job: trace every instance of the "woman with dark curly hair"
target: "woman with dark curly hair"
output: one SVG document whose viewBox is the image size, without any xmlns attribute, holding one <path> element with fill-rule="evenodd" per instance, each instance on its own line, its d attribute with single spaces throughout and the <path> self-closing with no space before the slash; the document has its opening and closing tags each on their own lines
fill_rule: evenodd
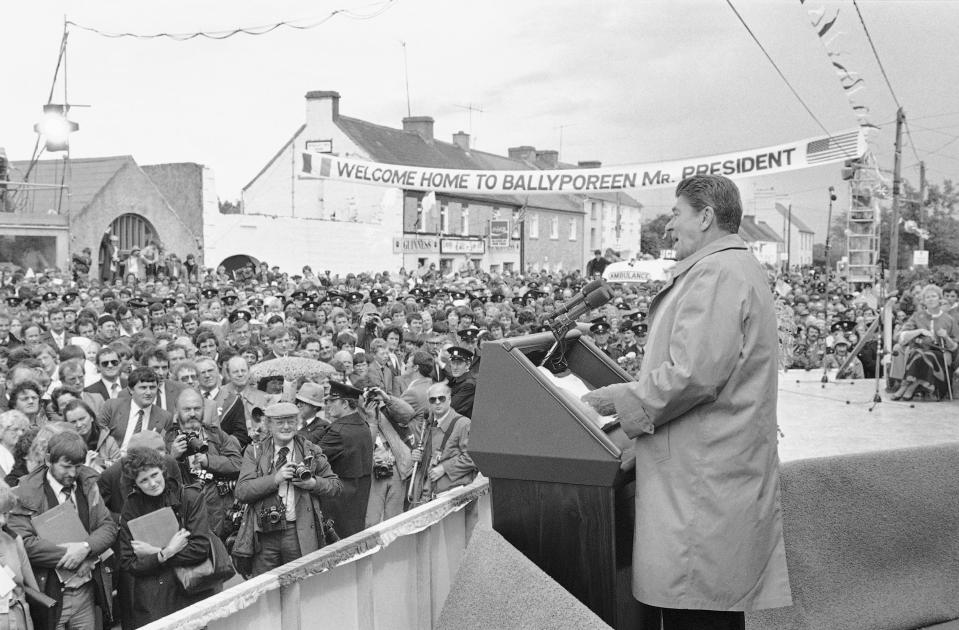
<svg viewBox="0 0 959 630">
<path fill-rule="evenodd" d="M 41 426 L 46 423 L 47 419 L 42 407 L 41 402 L 43 391 L 37 382 L 30 380 L 25 380 L 15 385 L 10 391 L 8 403 L 8 408 L 20 411 L 27 417 L 31 425 L 36 426 Z"/>
<path fill-rule="evenodd" d="M 123 474 L 134 481 L 134 490 L 126 500 L 121 515 L 119 538 L 120 550 L 120 569 L 132 579 L 133 587 L 131 616 L 134 628 L 140 627 L 192 604 L 210 595 L 213 591 L 193 595 L 186 593 L 175 576 L 174 567 L 195 566 L 209 557 L 211 536 L 206 509 L 200 490 L 192 486 L 182 487 L 177 480 L 167 475 L 163 455 L 154 449 L 136 447 L 130 449 L 122 460 Z M 169 506 L 175 513 L 180 528 L 163 548 L 133 539 L 128 525 L 131 520 Z"/>
<path fill-rule="evenodd" d="M 64 422 L 74 426 L 79 434 L 86 442 L 88 451 L 85 464 L 100 473 L 120 458 L 120 447 L 106 428 L 102 427 L 96 423 L 96 415 L 92 408 L 80 398 L 68 401 L 61 411 Z"/>
</svg>

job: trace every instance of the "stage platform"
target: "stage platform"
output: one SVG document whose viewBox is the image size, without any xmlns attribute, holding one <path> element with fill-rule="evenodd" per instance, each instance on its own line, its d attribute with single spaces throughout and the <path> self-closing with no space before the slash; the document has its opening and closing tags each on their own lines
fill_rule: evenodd
<svg viewBox="0 0 959 630">
<path fill-rule="evenodd" d="M 822 371 L 791 371 L 780 374 L 778 411 L 784 533 L 794 606 L 747 614 L 747 630 L 908 630 L 954 624 L 959 615 L 959 487 L 954 481 L 954 472 L 959 466 L 959 402 L 896 402 L 880 388 L 882 402 L 874 403 L 875 380 L 821 382 Z"/>
<path fill-rule="evenodd" d="M 874 452 L 912 447 L 930 446 L 959 441 L 959 401 L 923 402 L 892 401 L 882 382 L 879 393 L 883 401 L 874 405 L 875 380 L 831 380 L 827 383 L 821 383 L 822 371 L 791 370 L 779 375 L 778 423 L 782 432 L 779 441 L 779 455 L 783 463 L 811 458 Z"/>
</svg>

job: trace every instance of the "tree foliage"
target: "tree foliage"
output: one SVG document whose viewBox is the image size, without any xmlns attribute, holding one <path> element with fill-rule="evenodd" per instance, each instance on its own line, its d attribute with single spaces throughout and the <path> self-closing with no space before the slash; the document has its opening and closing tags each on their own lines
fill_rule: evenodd
<svg viewBox="0 0 959 630">
<path fill-rule="evenodd" d="M 648 254 L 658 258 L 661 249 L 667 249 L 671 246 L 666 244 L 663 238 L 665 227 L 671 218 L 670 214 L 661 214 L 642 225 L 640 248 L 642 254 Z"/>
<path fill-rule="evenodd" d="M 923 245 L 929 252 L 929 266 L 933 268 L 943 266 L 951 268 L 959 266 L 959 188 L 948 178 L 940 184 L 928 184 L 920 215 L 919 190 L 908 181 L 904 179 L 900 203 L 900 212 L 898 269 L 903 271 L 912 269 L 913 252 L 919 248 L 919 236 L 903 229 L 905 221 L 915 221 L 931 235 Z M 830 227 L 830 244 L 829 261 L 831 268 L 846 254 L 846 240 L 847 216 L 845 212 L 839 212 Z M 880 258 L 889 261 L 892 208 L 891 196 L 880 203 L 881 226 L 880 231 Z M 814 248 L 814 261 L 817 265 L 825 262 L 824 244 L 816 244 Z"/>
</svg>

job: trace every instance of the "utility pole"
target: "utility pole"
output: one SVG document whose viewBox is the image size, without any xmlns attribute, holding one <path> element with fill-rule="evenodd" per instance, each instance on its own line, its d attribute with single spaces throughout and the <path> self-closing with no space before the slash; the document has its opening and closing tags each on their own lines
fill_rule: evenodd
<svg viewBox="0 0 959 630">
<path fill-rule="evenodd" d="M 917 223 L 920 228 L 923 228 L 924 216 L 924 205 L 926 181 L 925 172 L 925 166 L 924 161 L 920 161 L 920 177 L 919 202 L 917 216 Z M 919 244 L 919 250 L 924 250 L 925 246 L 924 239 L 921 234 L 921 230 L 920 229 Z"/>
<path fill-rule="evenodd" d="M 905 117 L 904 110 L 900 107 L 897 111 L 894 163 L 892 214 L 890 230 L 891 234 L 888 272 L 888 291 L 890 295 L 896 290 L 897 280 L 899 249 L 899 227 L 900 213 L 899 206 L 901 190 L 901 155 L 902 133 Z"/>
</svg>

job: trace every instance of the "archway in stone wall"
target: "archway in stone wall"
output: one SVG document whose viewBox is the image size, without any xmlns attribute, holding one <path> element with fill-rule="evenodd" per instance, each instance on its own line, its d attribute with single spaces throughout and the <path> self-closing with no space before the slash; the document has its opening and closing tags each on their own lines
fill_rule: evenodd
<svg viewBox="0 0 959 630">
<path fill-rule="evenodd" d="M 219 266 L 222 266 L 226 268 L 227 273 L 233 276 L 235 271 L 253 264 L 254 268 L 258 267 L 259 262 L 256 258 L 249 255 L 241 254 L 236 254 L 228 257 L 219 263 Z"/>
<path fill-rule="evenodd" d="M 99 276 L 101 280 L 111 281 L 114 277 L 111 268 L 111 261 L 114 247 L 118 248 L 122 271 L 122 262 L 134 246 L 141 249 L 150 243 L 161 245 L 157 231 L 150 221 L 141 215 L 133 213 L 126 213 L 116 218 L 102 238 L 99 249 Z"/>
</svg>

